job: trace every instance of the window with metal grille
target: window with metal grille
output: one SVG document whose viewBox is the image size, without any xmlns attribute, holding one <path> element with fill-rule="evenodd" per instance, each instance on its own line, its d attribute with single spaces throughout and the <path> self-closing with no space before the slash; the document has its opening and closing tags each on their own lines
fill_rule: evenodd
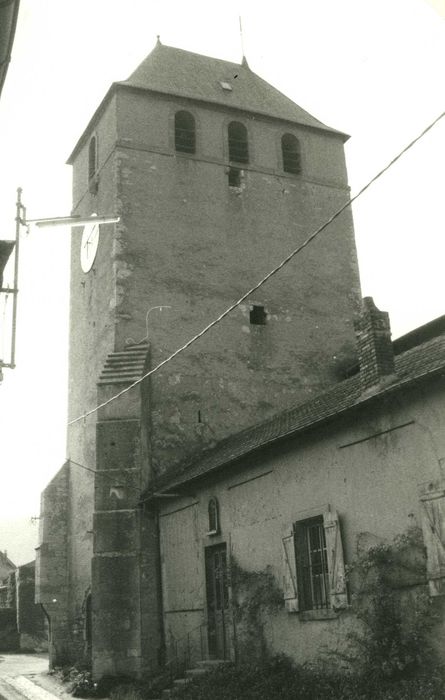
<svg viewBox="0 0 445 700">
<path fill-rule="evenodd" d="M 326 609 L 330 607 L 329 583 L 325 530 L 322 516 L 296 522 L 294 526 L 294 535 L 299 603 L 300 610 L 307 610 Z"/>
<path fill-rule="evenodd" d="M 186 111 L 180 111 L 175 114 L 175 150 L 179 152 L 190 153 L 195 153 L 196 143 L 196 137 L 195 120 L 192 114 Z"/>
<path fill-rule="evenodd" d="M 298 139 L 293 134 L 287 133 L 281 137 L 282 154 L 283 164 L 283 171 L 296 174 L 301 174 L 301 162 L 300 145 Z"/>
<path fill-rule="evenodd" d="M 248 137 L 246 128 L 241 122 L 231 122 L 228 127 L 229 160 L 234 162 L 243 163 L 248 163 L 249 159 L 248 146 Z"/>
</svg>

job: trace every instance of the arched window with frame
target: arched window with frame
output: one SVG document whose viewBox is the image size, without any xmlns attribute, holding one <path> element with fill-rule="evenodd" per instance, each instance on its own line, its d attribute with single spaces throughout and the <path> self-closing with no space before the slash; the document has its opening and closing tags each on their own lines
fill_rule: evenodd
<svg viewBox="0 0 445 700">
<path fill-rule="evenodd" d="M 196 133 L 195 120 L 192 114 L 187 111 L 182 110 L 175 113 L 175 150 L 179 152 L 187 153 L 191 154 L 195 153 L 196 147 Z"/>
<path fill-rule="evenodd" d="M 208 535 L 214 535 L 219 534 L 220 530 L 219 517 L 219 507 L 217 499 L 213 497 L 209 500 L 208 507 Z"/>
<path fill-rule="evenodd" d="M 299 140 L 292 134 L 287 133 L 282 136 L 281 140 L 283 167 L 283 171 L 295 174 L 301 174 L 301 152 Z"/>
<path fill-rule="evenodd" d="M 232 121 L 228 127 L 228 136 L 229 158 L 230 162 L 245 163 L 249 163 L 248 135 L 247 128 L 240 122 Z"/>
</svg>

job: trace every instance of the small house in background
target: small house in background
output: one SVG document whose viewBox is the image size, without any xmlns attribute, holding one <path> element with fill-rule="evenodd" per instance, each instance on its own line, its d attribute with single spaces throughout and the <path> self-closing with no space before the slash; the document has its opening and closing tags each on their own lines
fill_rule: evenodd
<svg viewBox="0 0 445 700">
<path fill-rule="evenodd" d="M 48 647 L 48 625 L 43 609 L 35 600 L 35 561 L 16 567 L 12 563 L 5 554 L 1 553 L 4 570 L 9 569 L 7 576 L 3 577 L 0 583 L 0 651 L 46 651 Z"/>
<path fill-rule="evenodd" d="M 18 638 L 15 608 L 13 602 L 15 598 L 15 587 L 14 587 L 16 567 L 8 557 L 6 551 L 0 551 L 0 651 L 10 651 L 18 649 Z"/>
<path fill-rule="evenodd" d="M 9 559 L 7 555 L 7 550 L 4 551 L 0 551 L 0 582 L 4 581 L 9 575 L 11 573 L 16 570 L 15 564 Z"/>
</svg>

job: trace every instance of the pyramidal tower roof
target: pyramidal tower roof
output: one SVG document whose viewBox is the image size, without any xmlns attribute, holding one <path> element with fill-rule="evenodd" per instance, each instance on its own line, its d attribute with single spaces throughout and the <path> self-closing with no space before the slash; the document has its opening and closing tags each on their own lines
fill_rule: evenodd
<svg viewBox="0 0 445 700">
<path fill-rule="evenodd" d="M 292 122 L 299 125 L 339 135 L 343 140 L 347 140 L 347 135 L 322 123 L 252 71 L 244 57 L 240 64 L 198 54 L 181 49 L 163 45 L 158 39 L 156 46 L 127 80 L 113 83 L 89 123 L 66 163 L 71 164 L 91 129 L 98 119 L 109 99 L 116 89 L 135 89 L 184 98 L 222 106 Z"/>
<path fill-rule="evenodd" d="M 252 71 L 244 57 L 241 64 L 231 62 L 206 56 L 164 45 L 158 40 L 156 46 L 126 81 L 119 84 L 192 99 L 196 99 L 210 103 L 233 107 L 241 110 L 283 119 L 303 125 L 336 133 L 342 133 L 326 126 Z"/>
</svg>

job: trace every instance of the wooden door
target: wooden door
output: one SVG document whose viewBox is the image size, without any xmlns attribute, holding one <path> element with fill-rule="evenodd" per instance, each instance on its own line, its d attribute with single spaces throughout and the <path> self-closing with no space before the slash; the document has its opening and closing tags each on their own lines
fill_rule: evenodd
<svg viewBox="0 0 445 700">
<path fill-rule="evenodd" d="M 230 622 L 227 568 L 227 557 L 226 544 L 224 543 L 205 548 L 206 580 L 208 623 L 208 632 L 209 654 L 211 658 L 225 659 L 229 657 L 228 635 Z"/>
</svg>

